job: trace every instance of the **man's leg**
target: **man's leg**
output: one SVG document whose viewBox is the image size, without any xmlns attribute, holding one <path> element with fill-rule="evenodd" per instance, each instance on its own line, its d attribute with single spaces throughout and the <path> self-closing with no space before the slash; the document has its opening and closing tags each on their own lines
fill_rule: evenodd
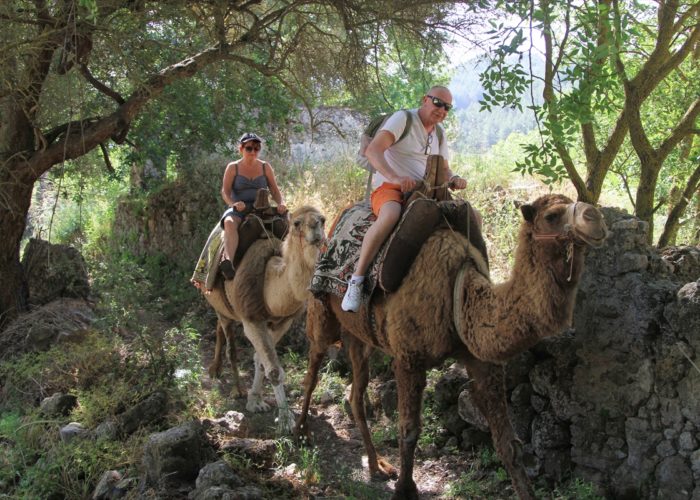
<svg viewBox="0 0 700 500">
<path fill-rule="evenodd" d="M 370 264 L 376 255 L 379 249 L 393 229 L 400 218 L 401 212 L 401 203 L 394 201 L 387 201 L 381 205 L 377 219 L 368 230 L 363 240 L 360 251 L 360 256 L 353 275 L 348 283 L 348 288 L 342 302 L 341 307 L 344 311 L 350 311 L 357 312 L 361 305 L 364 276 Z"/>
<path fill-rule="evenodd" d="M 370 264 L 376 255 L 379 249 L 398 222 L 401 214 L 401 205 L 393 201 L 387 201 L 381 207 L 377 219 L 368 230 L 362 242 L 359 259 L 356 266 L 354 274 L 358 276 L 364 276 Z"/>
</svg>

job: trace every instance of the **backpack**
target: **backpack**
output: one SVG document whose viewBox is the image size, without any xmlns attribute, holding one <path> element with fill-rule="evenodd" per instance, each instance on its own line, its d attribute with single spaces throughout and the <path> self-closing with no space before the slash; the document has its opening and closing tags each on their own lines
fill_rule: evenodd
<svg viewBox="0 0 700 500">
<path fill-rule="evenodd" d="M 366 149 L 376 134 L 382 127 L 389 117 L 395 113 L 391 112 L 389 113 L 381 114 L 373 118 L 365 128 L 361 136 L 360 142 L 360 146 L 357 157 L 358 164 L 371 173 L 375 171 L 369 162 L 365 154 Z M 407 136 L 412 125 L 413 119 L 413 113 L 408 110 L 404 109 L 402 111 L 405 115 L 406 119 L 406 123 L 403 131 L 393 144 L 397 144 Z M 436 125 L 436 132 L 438 139 L 438 144 L 442 146 L 444 131 L 440 125 Z"/>
</svg>

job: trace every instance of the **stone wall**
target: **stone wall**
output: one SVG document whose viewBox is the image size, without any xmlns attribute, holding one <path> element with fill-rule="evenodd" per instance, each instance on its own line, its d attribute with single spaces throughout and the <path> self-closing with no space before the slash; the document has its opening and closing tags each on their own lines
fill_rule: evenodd
<svg viewBox="0 0 700 500">
<path fill-rule="evenodd" d="M 590 251 L 578 296 L 573 329 L 561 336 L 548 339 L 509 364 L 507 380 L 514 427 L 533 459 L 528 473 L 558 479 L 571 473 L 597 484 L 601 493 L 613 498 L 700 499 L 700 373 L 697 355 L 700 351 L 700 248 L 687 247 L 659 254 L 646 244 L 647 224 L 618 210 L 603 209 L 613 235 L 602 249 Z"/>
</svg>

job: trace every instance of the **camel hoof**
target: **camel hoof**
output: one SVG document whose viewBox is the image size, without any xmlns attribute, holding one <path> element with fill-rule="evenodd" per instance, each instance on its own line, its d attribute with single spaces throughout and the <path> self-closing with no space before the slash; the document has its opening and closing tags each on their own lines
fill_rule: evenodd
<svg viewBox="0 0 700 500">
<path fill-rule="evenodd" d="M 383 458 L 379 458 L 377 462 L 378 469 L 371 474 L 374 478 L 383 480 L 394 479 L 398 478 L 398 470 L 387 461 Z"/>
<path fill-rule="evenodd" d="M 392 500 L 419 500 L 418 490 L 412 480 L 412 488 L 411 485 L 400 487 L 397 485 L 392 496 Z"/>
<path fill-rule="evenodd" d="M 286 409 L 278 409 L 278 416 L 276 420 L 277 425 L 277 429 L 279 434 L 290 435 L 295 425 L 295 419 L 293 414 L 290 410 Z"/>
<path fill-rule="evenodd" d="M 213 364 L 209 366 L 208 371 L 209 377 L 212 379 L 219 379 L 221 376 L 221 368 L 220 366 L 216 366 Z"/>
<path fill-rule="evenodd" d="M 231 391 L 231 395 L 232 397 L 237 399 L 245 397 L 247 395 L 246 390 L 239 386 L 235 385 L 234 385 Z"/>
<path fill-rule="evenodd" d="M 266 412 L 271 409 L 270 405 L 263 401 L 260 395 L 255 396 L 248 394 L 248 401 L 246 405 L 246 409 L 251 412 L 255 413 Z"/>
</svg>

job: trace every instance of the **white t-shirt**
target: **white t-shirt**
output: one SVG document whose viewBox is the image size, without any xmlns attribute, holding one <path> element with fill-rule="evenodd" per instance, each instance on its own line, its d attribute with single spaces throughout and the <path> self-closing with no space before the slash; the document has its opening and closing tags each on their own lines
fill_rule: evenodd
<svg viewBox="0 0 700 500">
<path fill-rule="evenodd" d="M 411 128 L 406 136 L 399 142 L 392 145 L 383 153 L 388 164 L 401 176 L 409 176 L 417 180 L 424 178 L 428 155 L 440 155 L 449 161 L 449 150 L 444 132 L 441 146 L 436 128 L 428 135 L 419 117 L 417 108 L 408 111 L 412 113 Z M 406 115 L 404 111 L 398 111 L 389 117 L 380 130 L 385 130 L 393 134 L 395 141 L 399 139 L 404 131 L 406 124 Z M 380 172 L 376 172 L 373 178 L 373 190 L 388 180 Z"/>
</svg>

